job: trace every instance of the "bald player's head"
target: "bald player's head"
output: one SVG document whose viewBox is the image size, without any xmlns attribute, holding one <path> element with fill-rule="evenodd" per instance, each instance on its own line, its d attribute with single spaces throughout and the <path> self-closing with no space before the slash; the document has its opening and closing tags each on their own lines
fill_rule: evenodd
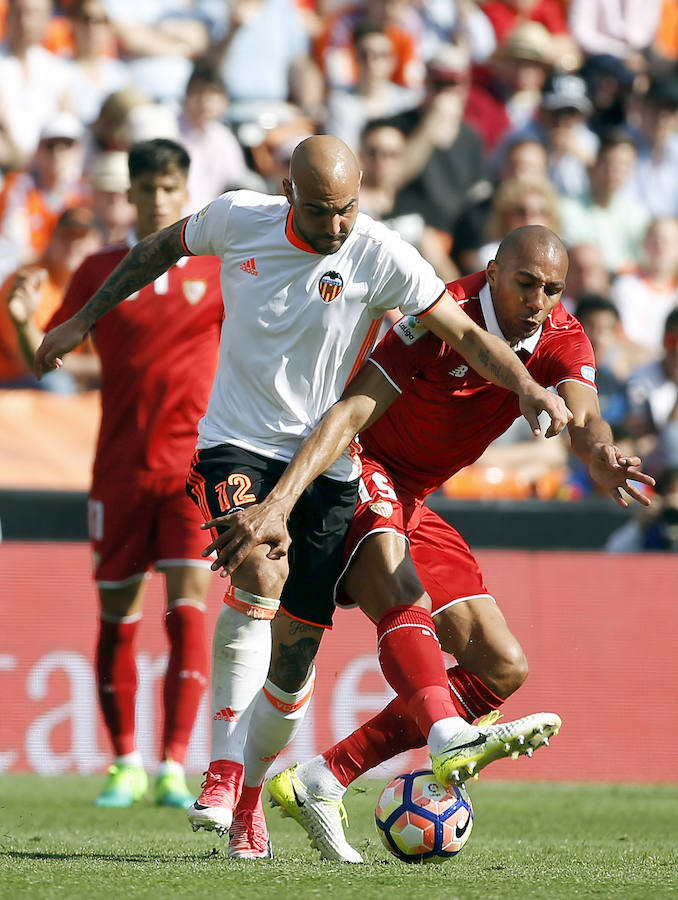
<svg viewBox="0 0 678 900">
<path fill-rule="evenodd" d="M 284 179 L 283 187 L 293 212 L 293 229 L 297 237 L 314 251 L 326 255 L 334 254 L 339 250 L 353 228 L 358 210 L 358 198 L 361 174 L 357 159 L 348 146 L 338 138 L 330 135 L 315 135 L 299 143 L 292 154 L 289 179 Z"/>
<path fill-rule="evenodd" d="M 544 226 L 532 225 L 513 230 L 501 241 L 496 256 L 487 267 L 487 277 L 498 322 L 504 336 L 512 345 L 527 339 L 535 334 L 560 300 L 564 289 L 568 263 L 567 251 L 561 239 L 552 231 Z"/>
<path fill-rule="evenodd" d="M 507 234 L 501 242 L 495 257 L 497 263 L 501 265 L 507 260 L 518 257 L 531 259 L 537 253 L 545 253 L 555 256 L 564 256 L 567 261 L 567 251 L 561 239 L 551 229 L 541 225 L 528 225 L 515 229 Z"/>
</svg>

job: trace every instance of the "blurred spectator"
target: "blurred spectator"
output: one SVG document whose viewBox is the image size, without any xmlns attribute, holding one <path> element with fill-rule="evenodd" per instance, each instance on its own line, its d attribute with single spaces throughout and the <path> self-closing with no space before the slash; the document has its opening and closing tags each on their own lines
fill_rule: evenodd
<svg viewBox="0 0 678 900">
<path fill-rule="evenodd" d="M 105 245 L 119 243 L 125 240 L 136 219 L 136 209 L 129 201 L 128 192 L 130 187 L 127 155 L 126 151 L 105 151 L 93 159 L 89 172 L 88 180 L 92 196 L 92 209 Z"/>
<path fill-rule="evenodd" d="M 550 33 L 555 34 L 567 32 L 567 25 L 560 0 L 486 0 L 483 4 L 483 11 L 492 24 L 498 42 L 502 41 L 517 27 L 526 21 L 536 21 L 545 27 Z"/>
<path fill-rule="evenodd" d="M 90 143 L 87 154 L 88 160 L 99 152 L 110 151 L 127 151 L 130 145 L 128 125 L 128 117 L 133 107 L 149 103 L 148 97 L 134 86 L 130 86 L 109 95 L 103 102 L 98 115 L 89 129 Z"/>
<path fill-rule="evenodd" d="M 626 267 L 635 265 L 639 261 L 641 244 L 649 218 L 645 209 L 637 204 L 623 190 L 633 173 L 637 155 L 634 143 L 627 133 L 621 130 L 614 130 L 604 134 L 595 160 L 589 171 L 590 192 L 580 198 L 564 197 L 560 207 L 561 236 L 568 247 L 580 243 L 594 243 L 600 245 L 607 268 L 615 274 Z"/>
<path fill-rule="evenodd" d="M 0 262 L 0 279 L 18 266 L 32 261 L 45 250 L 59 215 L 65 208 L 83 200 L 87 192 L 82 180 L 84 148 L 82 144 L 83 128 L 79 121 L 71 114 L 63 112 L 53 116 L 43 127 L 30 170 L 8 173 L 0 195 L 0 240 L 2 248 L 2 258 Z"/>
<path fill-rule="evenodd" d="M 639 98 L 637 113 L 639 129 L 638 139 L 639 155 L 630 186 L 636 200 L 644 206 L 652 218 L 678 215 L 678 74 L 652 78 L 647 93 Z"/>
<path fill-rule="evenodd" d="M 565 292 L 561 302 L 569 312 L 574 313 L 576 306 L 585 295 L 593 294 L 609 298 L 611 291 L 611 278 L 600 247 L 593 243 L 576 244 L 569 248 L 569 265 Z"/>
<path fill-rule="evenodd" d="M 642 258 L 637 270 L 619 275 L 613 283 L 611 297 L 618 309 L 625 334 L 631 339 L 643 345 L 656 357 L 661 353 L 665 321 L 669 312 L 678 305 L 678 219 L 674 218 L 655 219 L 649 226 L 644 240 Z"/>
<path fill-rule="evenodd" d="M 633 69 L 642 71 L 646 66 L 641 52 L 653 42 L 659 23 L 662 0 L 626 0 L 622 3 L 605 0 L 571 0 L 568 14 L 570 31 L 579 47 L 589 56 L 605 54 L 622 59 Z"/>
<path fill-rule="evenodd" d="M 385 120 L 371 120 L 362 132 L 359 155 L 363 175 L 360 192 L 360 204 L 361 210 L 397 231 L 403 238 L 416 247 L 425 258 L 429 260 L 443 280 L 450 281 L 459 275 L 436 229 L 427 225 L 422 215 L 416 212 L 401 212 L 397 202 L 398 190 L 403 176 L 406 141 L 403 132 Z"/>
<path fill-rule="evenodd" d="M 206 56 L 195 62 L 186 89 L 179 124 L 180 141 L 189 154 L 191 161 L 188 178 L 189 210 L 197 210 L 228 189 L 249 186 L 252 182 L 253 175 L 248 168 L 242 149 L 231 129 L 223 122 L 228 110 L 229 100 L 216 65 Z"/>
<path fill-rule="evenodd" d="M 554 55 L 554 59 L 558 59 L 560 68 L 569 72 L 579 67 L 581 54 L 569 33 L 562 0 L 487 0 L 483 4 L 483 11 L 492 23 L 498 43 L 502 41 L 517 27 L 527 21 L 538 22 L 546 28 L 551 36 Z"/>
<path fill-rule="evenodd" d="M 553 67 L 554 56 L 551 36 L 544 26 L 536 22 L 528 22 L 514 29 L 499 45 L 485 67 L 476 67 L 473 72 L 473 82 L 464 118 L 482 137 L 487 151 L 492 153 L 504 138 L 511 132 L 519 130 L 530 122 L 539 106 L 546 81 Z"/>
<path fill-rule="evenodd" d="M 648 507 L 639 506 L 635 510 L 633 519 L 614 531 L 609 537 L 604 548 L 607 552 L 616 553 L 647 552 L 671 552 L 678 553 L 678 457 L 671 465 L 663 469 L 657 476 L 652 505 Z"/>
<path fill-rule="evenodd" d="M 324 90 L 320 72 L 309 56 L 310 42 L 304 21 L 294 0 L 235 0 L 226 5 L 226 19 L 223 36 L 211 47 L 210 51 L 217 63 L 228 94 L 232 101 L 231 116 L 232 121 L 256 121 L 261 110 L 269 111 L 289 100 L 299 106 L 305 114 L 316 116 L 321 105 Z"/>
<path fill-rule="evenodd" d="M 26 364 L 10 312 L 13 296 L 23 291 L 25 284 L 29 289 L 31 304 L 35 294 L 39 294 L 38 305 L 33 308 L 32 321 L 41 331 L 60 305 L 68 281 L 85 257 L 97 250 L 102 243 L 92 210 L 82 206 L 67 209 L 60 216 L 47 247 L 39 259 L 32 265 L 23 267 L 8 277 L 0 289 L 0 388 L 32 388 L 71 393 L 78 389 L 78 384 L 90 386 L 98 373 L 98 364 L 89 342 L 67 358 L 63 367 L 50 373 L 38 383 Z"/>
<path fill-rule="evenodd" d="M 449 256 L 453 231 L 459 217 L 467 205 L 479 195 L 485 196 L 490 188 L 489 173 L 480 138 L 464 121 L 463 116 L 469 89 L 468 53 L 452 45 L 441 45 L 427 65 L 426 96 L 421 105 L 389 120 L 406 134 L 404 184 L 397 196 L 397 206 L 401 213 L 419 213 L 427 225 L 437 230 Z"/>
<path fill-rule="evenodd" d="M 331 89 L 327 96 L 327 116 L 324 130 L 343 139 L 356 152 L 358 148 L 362 129 L 368 120 L 395 115 L 418 104 L 422 96 L 418 92 L 395 83 L 392 79 L 396 64 L 396 59 L 391 38 L 380 23 L 368 20 L 359 20 L 354 33 L 354 42 L 357 70 L 356 82 L 352 87 Z"/>
<path fill-rule="evenodd" d="M 324 28 L 313 44 L 313 54 L 330 88 L 345 88 L 353 86 L 357 78 L 357 65 L 353 36 L 356 25 L 363 18 L 382 23 L 385 32 L 391 40 L 396 60 L 393 78 L 396 83 L 416 90 L 421 88 L 424 79 L 423 50 L 416 39 L 420 36 L 416 7 L 404 0 L 359 0 L 359 1 L 328 15 Z"/>
<path fill-rule="evenodd" d="M 678 309 L 673 309 L 665 321 L 662 358 L 651 363 L 633 372 L 629 379 L 628 390 L 630 408 L 627 420 L 628 431 L 636 440 L 638 448 L 647 459 L 648 471 L 654 474 L 661 468 L 664 461 L 660 459 L 664 445 L 663 432 L 670 426 L 669 436 L 675 434 L 674 430 L 678 421 Z"/>
<path fill-rule="evenodd" d="M 546 149 L 542 143 L 533 137 L 525 136 L 511 139 L 506 145 L 502 155 L 501 166 L 496 184 L 488 190 L 485 196 L 478 197 L 466 206 L 455 227 L 453 245 L 453 259 L 463 274 L 469 274 L 478 270 L 478 249 L 487 242 L 487 223 L 492 207 L 494 193 L 501 182 L 513 178 L 548 181 L 547 158 Z"/>
<path fill-rule="evenodd" d="M 419 15 L 422 31 L 419 41 L 420 50 L 422 59 L 427 60 L 434 54 L 438 44 L 448 42 L 466 47 L 474 63 L 483 63 L 494 51 L 497 43 L 493 26 L 476 0 L 424 0 L 424 2 L 410 5 L 410 9 Z"/>
<path fill-rule="evenodd" d="M 678 60 L 678 4 L 673 0 L 663 0 L 661 14 L 653 45 L 654 60 L 655 64 L 663 64 L 667 67 Z"/>
<path fill-rule="evenodd" d="M 88 124 L 95 120 L 106 97 L 130 84 L 130 70 L 115 56 L 115 43 L 104 0 L 76 0 L 69 14 L 74 42 L 74 55 L 71 63 L 72 79 L 68 92 L 68 105 L 83 123 Z"/>
<path fill-rule="evenodd" d="M 179 134 L 178 109 L 172 104 L 161 102 L 148 102 L 135 105 L 129 111 L 126 122 L 128 147 L 135 143 L 161 138 L 178 142 Z"/>
<path fill-rule="evenodd" d="M 536 119 L 519 132 L 516 137 L 532 137 L 544 144 L 548 154 L 548 176 L 561 195 L 576 196 L 584 194 L 588 188 L 588 168 L 594 160 L 599 142 L 597 137 L 588 127 L 586 123 L 593 110 L 593 106 L 587 95 L 585 81 L 578 76 L 558 74 L 551 78 L 544 91 Z"/>
<path fill-rule="evenodd" d="M 618 310 L 612 301 L 607 297 L 596 294 L 588 294 L 581 297 L 576 307 L 575 316 L 581 323 L 593 347 L 596 364 L 596 382 L 602 414 L 612 427 L 617 440 L 626 433 L 624 425 L 628 411 L 627 382 L 632 371 L 650 360 L 647 350 L 627 337 L 622 328 Z"/>
<path fill-rule="evenodd" d="M 7 142 L 3 150 L 6 159 L 0 161 L 5 168 L 20 168 L 28 164 L 37 147 L 41 131 L 46 123 L 64 104 L 71 77 L 69 64 L 42 46 L 52 10 L 51 0 L 12 0 L 8 9 L 6 39 L 0 50 L 0 122 Z"/>
<path fill-rule="evenodd" d="M 178 0 L 105 0 L 107 12 L 118 44 L 120 56 L 129 68 L 133 83 L 153 100 L 160 102 L 180 101 L 190 74 L 192 59 L 207 52 L 209 45 L 209 31 L 207 21 L 200 14 L 201 4 Z"/>
<path fill-rule="evenodd" d="M 543 225 L 558 233 L 559 229 L 558 210 L 558 197 L 552 185 L 545 179 L 523 177 L 525 178 L 510 178 L 500 183 L 494 194 L 486 229 L 487 242 L 477 249 L 475 269 L 484 268 L 495 255 L 501 240 L 513 229 L 528 225 Z"/>
<path fill-rule="evenodd" d="M 587 83 L 589 97 L 593 103 L 594 111 L 588 122 L 589 127 L 599 136 L 614 127 L 626 126 L 629 104 L 634 95 L 636 83 L 641 80 L 636 73 L 627 68 L 623 61 L 610 54 L 585 58 L 580 74 Z"/>
</svg>

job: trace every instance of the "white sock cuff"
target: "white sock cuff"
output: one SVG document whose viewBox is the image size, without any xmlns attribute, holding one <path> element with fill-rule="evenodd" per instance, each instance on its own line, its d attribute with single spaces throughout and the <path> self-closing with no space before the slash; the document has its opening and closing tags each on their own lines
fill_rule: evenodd
<svg viewBox="0 0 678 900">
<path fill-rule="evenodd" d="M 314 689 L 315 678 L 316 670 L 314 665 L 304 684 L 298 691 L 292 693 L 284 691 L 267 678 L 263 688 L 264 694 L 271 705 L 283 714 L 290 714 L 296 712 L 306 705 L 311 699 Z"/>
<path fill-rule="evenodd" d="M 230 607 L 252 618 L 269 620 L 273 619 L 279 607 L 279 600 L 256 595 L 243 589 L 231 586 L 225 593 L 223 602 Z"/>
<path fill-rule="evenodd" d="M 140 612 L 126 616 L 118 616 L 100 611 L 100 617 L 101 621 L 112 623 L 130 624 L 141 620 L 143 614 Z"/>
<path fill-rule="evenodd" d="M 184 606 L 188 606 L 196 608 L 201 612 L 206 612 L 206 606 L 204 602 L 190 597 L 181 597 L 168 602 L 167 610 L 166 614 L 168 614 L 178 607 Z"/>
</svg>

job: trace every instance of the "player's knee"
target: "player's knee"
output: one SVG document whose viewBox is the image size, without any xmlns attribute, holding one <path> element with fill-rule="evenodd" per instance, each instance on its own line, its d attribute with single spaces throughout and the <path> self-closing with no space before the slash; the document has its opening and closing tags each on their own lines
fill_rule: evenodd
<svg viewBox="0 0 678 900">
<path fill-rule="evenodd" d="M 502 697 L 506 698 L 516 691 L 524 682 L 527 678 L 529 669 L 527 659 L 521 646 L 516 640 L 508 643 L 502 649 L 500 657 L 497 662 L 496 680 L 495 689 Z"/>
<path fill-rule="evenodd" d="M 270 560 L 264 554 L 254 555 L 248 559 L 246 569 L 241 573 L 239 569 L 238 585 L 251 592 L 263 597 L 276 599 L 280 597 L 288 572 L 288 565 L 285 559 L 277 560 Z"/>
</svg>

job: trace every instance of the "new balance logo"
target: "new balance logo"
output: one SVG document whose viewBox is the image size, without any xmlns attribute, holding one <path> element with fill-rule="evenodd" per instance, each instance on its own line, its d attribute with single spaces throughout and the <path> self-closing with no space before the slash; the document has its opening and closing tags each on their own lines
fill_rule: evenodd
<svg viewBox="0 0 678 900">
<path fill-rule="evenodd" d="M 251 275 L 258 276 L 258 273 L 255 262 L 255 259 L 252 257 L 244 262 L 240 265 L 240 269 L 246 273 Z"/>
<path fill-rule="evenodd" d="M 451 375 L 460 378 L 464 376 L 468 371 L 469 366 L 465 365 L 460 365 L 448 373 Z"/>
<path fill-rule="evenodd" d="M 226 707 L 216 712 L 212 719 L 216 721 L 234 722 L 238 720 L 238 716 L 230 707 Z"/>
</svg>

